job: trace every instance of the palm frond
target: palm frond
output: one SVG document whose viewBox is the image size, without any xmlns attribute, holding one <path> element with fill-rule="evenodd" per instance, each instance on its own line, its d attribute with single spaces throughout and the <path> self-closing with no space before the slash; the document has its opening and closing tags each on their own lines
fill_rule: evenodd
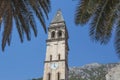
<svg viewBox="0 0 120 80">
<path fill-rule="evenodd" d="M 78 24 L 84 24 L 89 21 L 89 20 L 94 13 L 96 11 L 97 7 L 101 1 L 102 0 L 80 0 L 80 1 L 77 7 L 75 15 L 75 23 Z"/>
<path fill-rule="evenodd" d="M 43 11 L 45 13 L 48 18 L 48 15 L 47 15 L 50 9 L 50 4 L 49 6 L 50 2 L 49 0 L 38 0 L 32 1 L 34 0 L 29 0 L 29 2 L 33 10 L 36 14 L 40 21 L 46 33 L 45 19 L 44 18 Z"/>
<path fill-rule="evenodd" d="M 119 59 L 120 57 L 120 17 L 119 19 L 120 15 L 120 5 L 118 5 L 117 12 L 117 26 L 115 30 L 116 30 L 115 33 L 116 31 L 115 36 L 115 42 L 114 45 L 115 43 L 116 54 L 117 52 Z"/>
<path fill-rule="evenodd" d="M 89 34 L 92 40 L 98 42 L 100 42 L 102 44 L 107 44 L 110 40 L 112 33 L 113 27 L 115 28 L 116 28 L 115 40 L 115 44 L 116 52 L 117 52 L 119 57 L 120 57 L 120 36 L 119 38 L 120 34 L 120 0 L 99 0 L 96 2 L 94 1 L 96 0 L 80 0 L 82 1 L 78 4 L 76 12 L 75 19 L 76 24 L 84 24 L 89 21 L 89 18 L 91 23 L 90 27 L 90 31 Z M 89 2 L 94 3 L 97 3 L 92 5 L 94 6 L 89 6 Z M 117 27 L 115 27 L 113 26 L 117 25 Z"/>
<path fill-rule="evenodd" d="M 6 3 L 8 4 L 6 7 L 6 12 L 4 18 L 4 29 L 2 43 L 2 49 L 4 52 L 4 47 L 6 46 L 7 40 L 9 45 L 10 45 L 10 36 L 11 38 L 10 34 L 11 36 L 12 26 L 12 11 L 10 7 L 11 7 L 10 2 Z"/>
<path fill-rule="evenodd" d="M 1 25 L 5 11 L 6 11 L 6 7 L 5 9 L 3 8 L 7 6 L 6 2 L 7 3 L 6 1 L 1 0 L 0 3 L 0 28 L 1 30 Z"/>
<path fill-rule="evenodd" d="M 24 32 L 23 31 L 23 27 L 21 27 L 21 24 L 18 18 L 18 16 L 14 16 L 16 20 L 15 22 L 16 22 L 17 31 L 18 31 L 21 42 L 23 42 L 23 38 Z"/>
<path fill-rule="evenodd" d="M 120 58 L 120 20 L 116 29 L 115 42 L 115 46 L 116 52 Z"/>
<path fill-rule="evenodd" d="M 93 18 L 93 20 L 91 24 L 90 31 L 90 35 L 92 39 L 98 41 L 102 44 L 107 44 L 109 41 L 111 37 L 112 29 L 114 22 L 116 18 L 115 16 L 116 8 L 116 7 L 118 4 L 119 3 L 118 0 L 114 1 L 115 0 L 108 1 L 110 0 L 106 0 L 106 2 L 104 2 L 100 5 Z"/>
<path fill-rule="evenodd" d="M 20 40 L 22 43 L 24 40 L 24 36 L 23 38 L 24 34 L 25 34 L 27 38 L 27 40 L 31 40 L 31 28 L 33 31 L 35 36 L 37 36 L 37 29 L 35 21 L 34 14 L 35 13 L 38 18 L 39 19 L 44 30 L 46 33 L 45 17 L 48 19 L 48 14 L 50 10 L 50 0 L 0 0 L 0 26 L 2 22 L 3 23 L 5 24 L 1 26 L 4 26 L 4 28 L 2 42 L 2 48 L 3 52 L 6 45 L 7 42 L 9 46 L 10 45 L 12 28 L 13 19 L 15 20 L 16 26 L 17 29 L 19 34 Z"/>
<path fill-rule="evenodd" d="M 50 1 L 48 0 L 46 0 L 42 1 L 40 0 L 38 1 L 40 5 L 43 9 L 43 10 L 45 13 L 48 19 L 48 14 L 46 14 L 50 11 L 50 6 L 49 4 L 50 4 Z M 49 6 L 48 8 L 45 6 Z"/>
</svg>

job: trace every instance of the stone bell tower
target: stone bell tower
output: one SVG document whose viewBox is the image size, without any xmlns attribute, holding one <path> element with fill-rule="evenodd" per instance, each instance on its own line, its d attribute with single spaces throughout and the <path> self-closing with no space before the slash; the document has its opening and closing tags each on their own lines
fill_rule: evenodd
<svg viewBox="0 0 120 80">
<path fill-rule="evenodd" d="M 44 64 L 44 73 L 43 80 L 68 80 L 68 49 L 69 51 L 68 44 L 68 34 L 65 22 L 63 18 L 62 14 L 60 10 L 58 10 L 57 13 L 50 24 L 49 28 L 48 29 L 48 39 L 46 41 L 47 47 L 46 52 L 46 56 Z"/>
</svg>

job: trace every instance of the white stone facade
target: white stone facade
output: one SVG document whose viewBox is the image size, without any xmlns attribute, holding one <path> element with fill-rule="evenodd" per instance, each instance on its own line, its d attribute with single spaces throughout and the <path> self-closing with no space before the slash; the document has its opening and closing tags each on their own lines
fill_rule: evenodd
<svg viewBox="0 0 120 80">
<path fill-rule="evenodd" d="M 57 17 L 54 17 L 58 19 L 56 19 L 52 21 L 54 23 L 50 24 L 50 26 L 48 30 L 48 37 L 47 41 L 46 56 L 44 66 L 44 73 L 43 80 L 68 80 L 68 43 L 67 45 L 68 36 L 65 24 L 63 21 L 63 19 L 64 18 L 60 18 L 60 20 L 59 19 L 62 15 L 60 11 L 59 11 L 56 13 L 60 15 L 55 15 L 59 17 Z M 54 21 L 56 20 L 57 20 L 56 24 Z M 58 21 L 59 21 L 61 21 L 59 23 Z"/>
</svg>

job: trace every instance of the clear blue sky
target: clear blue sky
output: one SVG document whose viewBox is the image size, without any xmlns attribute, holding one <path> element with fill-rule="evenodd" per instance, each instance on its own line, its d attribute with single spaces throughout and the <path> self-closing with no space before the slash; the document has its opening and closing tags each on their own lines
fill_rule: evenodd
<svg viewBox="0 0 120 80">
<path fill-rule="evenodd" d="M 59 8 L 61 8 L 64 18 L 65 19 L 69 34 L 69 49 L 70 47 L 69 56 L 69 67 L 76 66 L 80 66 L 91 63 L 95 62 L 102 63 L 111 63 L 118 62 L 120 61 L 115 53 L 113 41 L 114 41 L 114 35 L 113 37 L 108 45 L 104 46 L 102 44 L 102 46 L 98 43 L 94 43 L 90 40 L 89 33 L 89 25 L 84 25 L 83 27 L 77 26 L 74 23 L 74 14 L 75 10 L 78 0 L 50 0 L 52 1 L 51 4 L 52 8 L 50 13 L 49 15 L 49 19 L 50 20 L 46 21 L 48 27 L 51 21 Z M 44 62 L 46 50 L 46 44 L 45 40 L 47 39 L 47 34 L 45 34 L 39 22 L 37 22 L 38 29 L 39 33 L 37 38 L 35 38 L 32 33 L 32 40 L 29 42 L 28 42 L 25 37 L 25 40 L 23 44 L 21 44 L 19 39 L 18 34 L 15 28 L 14 27 L 12 39 L 12 43 L 10 47 L 6 47 L 6 49 L 4 53 L 3 53 L 0 48 L 0 80 L 29 80 L 33 78 L 41 77 L 43 74 Z M 1 41 L 1 36 L 3 35 L 0 35 L 0 39 Z"/>
</svg>

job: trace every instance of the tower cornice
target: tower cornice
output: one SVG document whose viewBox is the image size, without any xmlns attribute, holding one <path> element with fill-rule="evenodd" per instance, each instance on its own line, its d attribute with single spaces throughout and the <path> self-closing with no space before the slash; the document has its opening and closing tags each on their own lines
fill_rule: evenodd
<svg viewBox="0 0 120 80">
<path fill-rule="evenodd" d="M 59 41 L 66 40 L 66 38 L 57 38 L 55 39 L 47 39 L 46 42 L 50 42 Z"/>
<path fill-rule="evenodd" d="M 56 60 L 48 61 L 44 61 L 44 63 L 56 62 L 67 61 L 64 59 L 60 60 Z"/>
</svg>

